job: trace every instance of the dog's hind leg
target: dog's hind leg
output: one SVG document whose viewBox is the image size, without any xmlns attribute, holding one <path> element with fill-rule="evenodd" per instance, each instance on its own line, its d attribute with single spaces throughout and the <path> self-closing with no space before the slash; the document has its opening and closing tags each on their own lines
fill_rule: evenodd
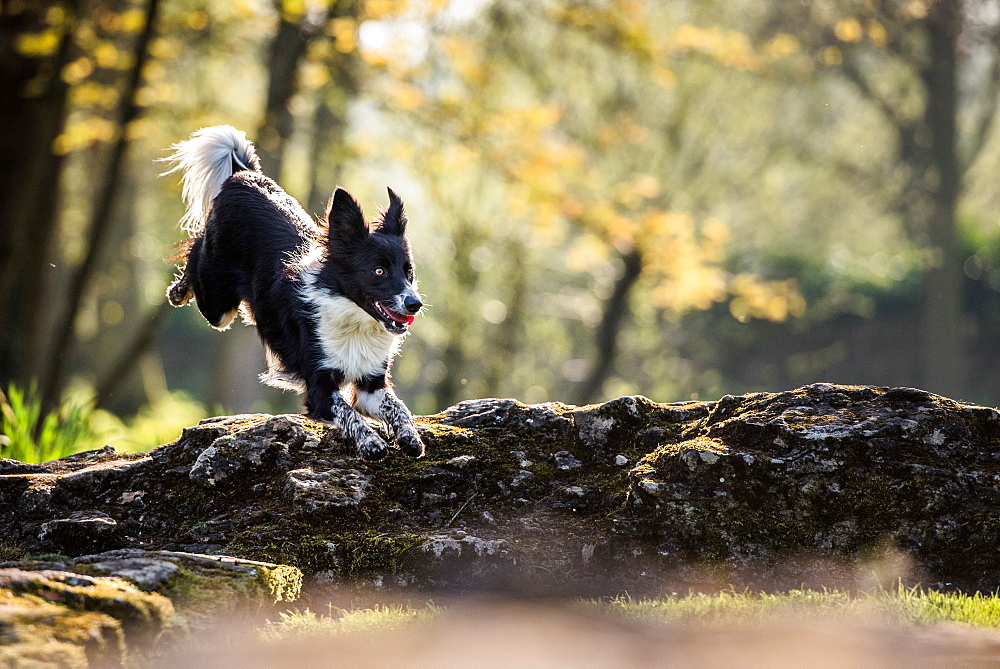
<svg viewBox="0 0 1000 669">
<path fill-rule="evenodd" d="M 241 303 L 239 276 L 235 272 L 220 267 L 211 258 L 200 253 L 200 238 L 192 250 L 184 274 L 178 283 L 182 283 L 186 278 L 194 295 L 199 310 L 213 328 L 224 330 L 230 326 L 238 314 Z"/>
<path fill-rule="evenodd" d="M 185 269 L 176 277 L 174 281 L 169 287 L 166 294 L 168 301 L 172 306 L 177 307 L 185 306 L 194 298 L 194 294 L 190 280 Z"/>
<path fill-rule="evenodd" d="M 173 262 L 182 262 L 179 273 L 175 275 L 173 283 L 168 287 L 166 295 L 169 303 L 175 307 L 185 306 L 195 297 L 190 277 L 190 268 L 192 252 L 196 247 L 200 248 L 202 242 L 201 238 L 192 238 L 180 244 L 180 250 L 178 254 L 167 260 Z"/>
<path fill-rule="evenodd" d="M 423 455 L 424 447 L 410 412 L 403 402 L 395 395 L 384 374 L 367 377 L 358 382 L 354 399 L 354 405 L 360 412 L 374 419 L 387 423 L 395 435 L 396 441 L 400 448 L 405 454 L 415 457 Z"/>
<path fill-rule="evenodd" d="M 214 288 L 199 291 L 197 284 L 194 291 L 198 309 L 214 329 L 225 330 L 232 324 L 239 312 L 241 300 L 235 293 Z"/>
</svg>

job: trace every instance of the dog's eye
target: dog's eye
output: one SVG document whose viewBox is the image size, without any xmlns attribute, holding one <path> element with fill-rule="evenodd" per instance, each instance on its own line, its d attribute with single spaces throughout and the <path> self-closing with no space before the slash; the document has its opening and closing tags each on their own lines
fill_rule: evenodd
<svg viewBox="0 0 1000 669">
<path fill-rule="evenodd" d="M 381 267 L 377 267 L 374 269 L 374 273 L 379 276 L 382 276 L 384 273 L 384 269 Z"/>
</svg>

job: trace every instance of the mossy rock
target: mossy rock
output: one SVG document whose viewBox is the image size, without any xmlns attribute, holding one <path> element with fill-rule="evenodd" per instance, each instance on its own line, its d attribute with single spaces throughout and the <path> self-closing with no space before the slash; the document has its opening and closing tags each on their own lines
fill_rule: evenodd
<svg viewBox="0 0 1000 669">
<path fill-rule="evenodd" d="M 428 587 L 485 587 L 514 582 L 534 589 L 565 586 L 596 592 L 655 592 L 665 587 L 663 574 L 674 574 L 690 565 L 763 573 L 802 554 L 857 562 L 884 545 L 903 551 L 929 580 L 989 591 L 1000 586 L 1000 481 L 1000 415 L 993 409 L 966 405 L 918 390 L 816 384 L 791 391 L 730 396 L 714 401 L 661 404 L 637 395 L 581 408 L 555 403 L 528 405 L 509 399 L 470 400 L 417 421 L 428 452 L 419 460 L 394 452 L 380 462 L 363 462 L 337 428 L 299 416 L 244 415 L 213 418 L 186 429 L 178 439 L 147 454 L 119 456 L 104 451 L 85 458 L 32 465 L 0 460 L 0 536 L 11 537 L 7 550 L 81 555 L 100 543 L 181 553 L 216 553 L 300 568 L 310 582 L 387 584 Z M 78 540 L 58 542 L 49 527 L 72 527 Z"/>
<path fill-rule="evenodd" d="M 276 603 L 296 600 L 301 589 L 302 573 L 294 567 L 227 557 L 174 552 L 126 549 L 76 558 L 54 555 L 24 560 L 0 571 L 0 666 L 69 666 L 114 665 L 126 657 L 132 662 L 149 654 L 165 637 L 175 641 L 193 630 L 201 630 L 238 615 L 262 616 Z"/>
<path fill-rule="evenodd" d="M 147 646 L 162 632 L 173 616 L 174 609 L 169 599 L 156 593 L 146 593 L 117 577 L 96 577 L 59 570 L 29 571 L 11 568 L 0 569 L 0 627 L 5 631 L 0 637 L 0 658 L 7 656 L 2 666 L 58 665 L 77 666 L 120 662 L 124 656 L 126 645 Z"/>
<path fill-rule="evenodd" d="M 4 589 L 0 590 L 0 666 L 21 668 L 112 666 L 121 662 L 124 656 L 125 646 L 120 621 L 106 614 L 89 611 L 81 611 L 49 603 L 36 596 L 16 594 Z"/>
</svg>

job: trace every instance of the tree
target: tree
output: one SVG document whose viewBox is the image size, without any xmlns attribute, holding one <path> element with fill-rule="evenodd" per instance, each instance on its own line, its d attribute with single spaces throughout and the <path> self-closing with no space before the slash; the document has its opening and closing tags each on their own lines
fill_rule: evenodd
<svg viewBox="0 0 1000 669">
<path fill-rule="evenodd" d="M 85 293 L 105 251 L 114 220 L 112 213 L 123 178 L 123 170 L 130 142 L 128 127 L 138 116 L 140 112 L 137 96 L 141 86 L 143 69 L 149 58 L 149 47 L 155 33 L 159 10 L 159 0 L 148 0 L 144 12 L 142 28 L 136 39 L 132 65 L 124 82 L 116 120 L 114 138 L 94 203 L 89 225 L 87 251 L 70 282 L 66 307 L 57 323 L 43 378 L 42 403 L 44 408 L 51 409 L 58 405 L 63 390 L 67 361 L 75 346 L 75 325 Z"/>
<path fill-rule="evenodd" d="M 4 316 L 0 321 L 0 382 L 4 387 L 12 381 L 24 383 L 40 371 L 40 359 L 51 278 L 50 261 L 51 248 L 59 222 L 60 197 L 57 188 L 65 156 L 51 149 L 65 126 L 69 86 L 62 75 L 74 52 L 74 31 L 79 18 L 80 2 L 66 2 L 5 4 L 0 10 L 0 88 L 6 92 L 0 98 L 0 123 L 4 129 L 0 139 L 0 311 Z"/>
<path fill-rule="evenodd" d="M 922 386 L 942 394 L 960 396 L 965 392 L 969 363 L 963 313 L 962 268 L 959 239 L 958 208 L 962 198 L 964 176 L 980 154 L 994 124 L 1000 91 L 1000 24 L 995 17 L 1000 5 L 992 0 L 918 1 L 914 2 L 838 3 L 827 13 L 784 7 L 776 11 L 777 21 L 799 27 L 817 62 L 844 76 L 883 117 L 895 138 L 895 193 L 890 205 L 914 243 L 926 249 L 920 331 Z M 968 110 L 968 123 L 960 123 L 959 109 Z M 963 76 L 970 84 L 961 85 Z"/>
<path fill-rule="evenodd" d="M 803 309 L 802 299 L 789 281 L 767 282 L 748 273 L 734 274 L 722 266 L 725 225 L 710 215 L 710 204 L 701 194 L 712 177 L 706 168 L 710 144 L 690 132 L 692 111 L 705 99 L 703 69 L 681 85 L 663 62 L 670 54 L 649 52 L 666 20 L 641 3 L 542 6 L 532 3 L 495 3 L 476 21 L 434 38 L 442 47 L 410 70 L 396 67 L 387 98 L 420 124 L 420 132 L 407 133 L 410 153 L 420 158 L 420 178 L 433 183 L 436 203 L 455 202 L 460 211 L 448 217 L 463 226 L 451 231 L 455 251 L 453 269 L 464 289 L 445 300 L 444 375 L 438 381 L 437 406 L 458 398 L 460 379 L 471 380 L 464 393 L 476 393 L 481 375 L 466 367 L 466 361 L 478 359 L 469 321 L 480 304 L 494 301 L 480 296 L 489 285 L 474 271 L 463 271 L 482 244 L 495 245 L 523 228 L 549 261 L 568 258 L 578 274 L 592 271 L 601 277 L 606 295 L 593 323 L 589 370 L 575 376 L 577 401 L 595 400 L 614 368 L 619 333 L 629 316 L 631 291 L 641 282 L 649 286 L 656 306 L 675 315 L 730 299 L 741 317 L 785 318 Z M 462 166 L 426 158 L 457 141 L 479 166 L 479 180 L 455 178 Z M 414 151 L 414 138 L 426 135 L 432 140 Z M 588 81 L 588 96 L 580 96 L 576 82 Z M 739 69 L 719 55 L 712 64 Z M 482 194 L 504 192 L 500 203 Z M 573 348 L 580 349 L 579 332 L 572 332 Z M 747 41 L 725 35 L 738 47 Z M 490 220 L 498 217 L 506 223 L 499 228 Z M 514 272 L 520 281 L 531 274 Z M 530 320 L 530 312 L 515 311 Z"/>
</svg>

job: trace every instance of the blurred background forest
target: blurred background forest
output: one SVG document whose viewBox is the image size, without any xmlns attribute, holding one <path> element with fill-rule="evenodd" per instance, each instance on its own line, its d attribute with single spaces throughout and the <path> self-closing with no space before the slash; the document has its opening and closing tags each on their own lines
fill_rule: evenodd
<svg viewBox="0 0 1000 669">
<path fill-rule="evenodd" d="M 200 127 L 223 123 L 246 130 L 257 146 L 264 169 L 317 216 L 336 185 L 344 185 L 373 216 L 389 184 L 406 202 L 421 291 L 431 306 L 417 322 L 393 369 L 399 393 L 416 413 L 434 413 L 463 398 L 490 396 L 580 404 L 638 392 L 661 402 L 792 387 L 814 381 L 913 386 L 977 403 L 1000 405 L 1000 135 L 996 128 L 1000 79 L 1000 0 L 584 0 L 1 0 L 0 5 L 0 381 L 9 431 L 17 419 L 38 431 L 51 409 L 66 427 L 84 415 L 93 442 L 148 448 L 212 412 L 296 411 L 297 400 L 256 383 L 264 361 L 251 327 L 213 332 L 194 308 L 170 309 L 164 299 L 182 206 L 177 176 L 160 177 L 167 148 Z"/>
</svg>

